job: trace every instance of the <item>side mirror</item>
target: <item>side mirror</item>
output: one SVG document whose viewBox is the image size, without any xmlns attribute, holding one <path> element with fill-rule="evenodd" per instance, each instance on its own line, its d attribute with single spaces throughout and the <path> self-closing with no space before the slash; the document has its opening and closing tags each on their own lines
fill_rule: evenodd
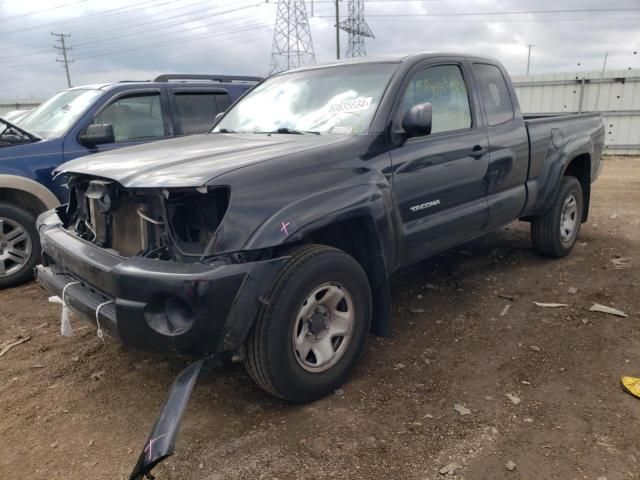
<svg viewBox="0 0 640 480">
<path fill-rule="evenodd" d="M 115 143 L 115 136 L 112 124 L 92 124 L 87 127 L 85 132 L 80 134 L 78 138 L 81 143 L 88 145 L 94 145 L 110 143 Z"/>
<path fill-rule="evenodd" d="M 432 104 L 428 103 L 421 103 L 413 106 L 406 112 L 402 121 L 402 127 L 408 137 L 413 137 L 429 135 L 431 133 L 432 123 Z"/>
</svg>

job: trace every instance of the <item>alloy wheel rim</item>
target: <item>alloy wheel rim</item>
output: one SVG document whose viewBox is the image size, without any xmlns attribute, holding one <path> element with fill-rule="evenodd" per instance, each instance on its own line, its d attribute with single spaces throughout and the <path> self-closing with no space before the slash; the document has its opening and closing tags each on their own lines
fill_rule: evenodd
<svg viewBox="0 0 640 480">
<path fill-rule="evenodd" d="M 579 219 L 578 218 L 578 204 L 575 196 L 572 194 L 567 196 L 562 207 L 560 223 L 560 236 L 563 243 L 569 243 L 572 241 L 576 231 Z"/>
<path fill-rule="evenodd" d="M 292 335 L 292 345 L 295 359 L 304 370 L 313 373 L 320 373 L 326 371 L 335 365 L 344 355 L 352 338 L 355 321 L 355 311 L 352 296 L 346 288 L 337 282 L 327 282 L 313 289 L 303 302 L 298 311 L 295 319 Z"/>
<path fill-rule="evenodd" d="M 0 217 L 0 277 L 7 277 L 15 274 L 25 267 L 32 253 L 32 244 L 31 239 L 25 227 L 14 220 L 4 217 Z"/>
</svg>

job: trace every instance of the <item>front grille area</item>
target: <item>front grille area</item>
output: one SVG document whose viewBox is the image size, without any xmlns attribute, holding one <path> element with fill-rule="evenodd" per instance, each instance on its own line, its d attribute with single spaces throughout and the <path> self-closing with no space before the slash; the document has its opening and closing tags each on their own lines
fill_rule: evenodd
<svg viewBox="0 0 640 480">
<path fill-rule="evenodd" d="M 230 193 L 227 188 L 162 190 L 154 189 L 126 189 L 115 182 L 97 178 L 78 176 L 70 180 L 69 186 L 71 190 L 70 201 L 66 211 L 65 228 L 78 236 L 103 248 L 112 250 L 122 256 L 143 256 L 155 258 L 185 260 L 202 257 L 207 251 L 228 208 Z"/>
</svg>

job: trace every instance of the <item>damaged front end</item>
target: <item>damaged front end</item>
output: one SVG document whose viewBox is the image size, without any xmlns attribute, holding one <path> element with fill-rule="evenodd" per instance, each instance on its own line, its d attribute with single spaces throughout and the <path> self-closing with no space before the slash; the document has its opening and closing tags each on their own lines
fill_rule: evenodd
<svg viewBox="0 0 640 480">
<path fill-rule="evenodd" d="M 80 176 L 69 179 L 70 200 L 62 218 L 64 228 L 72 230 L 78 237 L 126 257 L 136 256 L 184 262 L 201 261 L 212 255 L 215 247 L 215 234 L 229 205 L 230 191 L 225 187 L 190 189 L 124 189 L 113 181 Z"/>
<path fill-rule="evenodd" d="M 132 349 L 198 356 L 225 353 L 240 354 L 260 304 L 258 299 L 267 294 L 271 281 L 286 258 L 273 256 L 270 252 L 244 252 L 232 254 L 216 254 L 217 237 L 230 201 L 230 190 L 225 187 L 167 189 L 128 189 L 111 180 L 81 175 L 69 177 L 70 200 L 68 204 L 40 216 L 38 225 L 43 251 L 43 264 L 36 269 L 37 278 L 44 287 L 59 296 L 64 292 L 64 303 Z"/>
</svg>

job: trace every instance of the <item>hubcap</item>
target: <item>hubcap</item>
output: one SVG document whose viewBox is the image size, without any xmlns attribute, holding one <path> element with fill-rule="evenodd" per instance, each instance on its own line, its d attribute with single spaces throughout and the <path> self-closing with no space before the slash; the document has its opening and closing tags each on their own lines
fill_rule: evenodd
<svg viewBox="0 0 640 480">
<path fill-rule="evenodd" d="M 578 215 L 578 204 L 575 197 L 572 193 L 564 201 L 561 214 L 560 227 L 560 236 L 563 243 L 570 243 L 573 239 L 575 233 L 579 222 Z"/>
<path fill-rule="evenodd" d="M 4 217 L 0 217 L 0 277 L 6 277 L 14 274 L 23 268 L 31 256 L 32 248 L 31 239 L 26 230 L 21 224 L 11 219 Z"/>
<path fill-rule="evenodd" d="M 344 355 L 352 336 L 354 325 L 355 314 L 353 301 L 350 293 L 340 283 L 332 282 L 323 284 L 317 287 L 310 293 L 302 304 L 296 316 L 292 338 L 294 355 L 298 363 L 304 370 L 314 373 L 324 372 L 336 364 Z"/>
</svg>

